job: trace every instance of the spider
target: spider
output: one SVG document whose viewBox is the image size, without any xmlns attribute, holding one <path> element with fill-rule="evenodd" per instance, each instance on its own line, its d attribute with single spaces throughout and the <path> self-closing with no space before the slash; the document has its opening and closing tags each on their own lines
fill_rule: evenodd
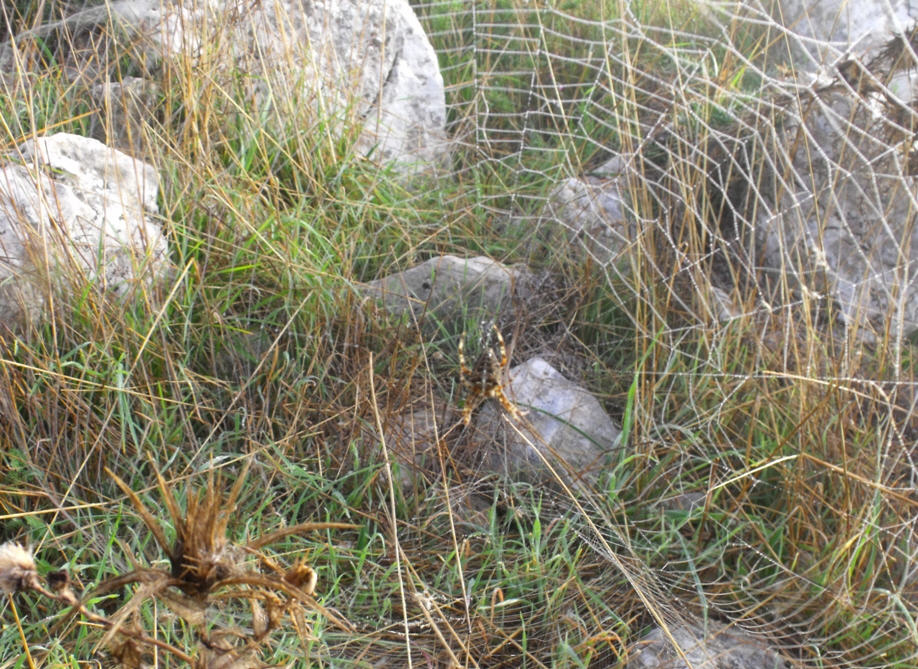
<svg viewBox="0 0 918 669">
<path fill-rule="evenodd" d="M 464 352 L 464 332 L 458 348 L 461 375 L 460 382 L 465 391 L 462 419 L 465 425 L 469 425 L 473 411 L 486 399 L 491 398 L 499 400 L 503 408 L 515 418 L 520 418 L 524 413 L 509 400 L 504 391 L 503 381 L 509 361 L 504 340 L 496 324 L 492 324 L 491 329 L 497 340 L 497 353 L 491 345 L 490 331 L 487 337 L 483 339 L 484 348 L 472 368 L 467 367 Z"/>
</svg>

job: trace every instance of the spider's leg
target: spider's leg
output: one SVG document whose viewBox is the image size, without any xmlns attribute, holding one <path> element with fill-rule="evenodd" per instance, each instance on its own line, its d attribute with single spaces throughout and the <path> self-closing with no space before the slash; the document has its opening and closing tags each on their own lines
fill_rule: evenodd
<svg viewBox="0 0 918 669">
<path fill-rule="evenodd" d="M 465 394 L 462 412 L 462 421 L 467 427 L 470 422 L 472 413 L 476 405 L 474 401 L 475 391 L 473 380 L 474 371 L 467 366 L 464 351 L 464 343 L 466 334 L 464 331 L 458 345 L 458 353 L 460 365 L 460 385 Z"/>
<path fill-rule="evenodd" d="M 507 397 L 502 388 L 497 388 L 495 394 L 505 411 L 510 414 L 514 418 L 519 419 L 523 417 L 527 412 L 521 409 Z"/>
<path fill-rule="evenodd" d="M 514 402 L 510 400 L 504 390 L 503 381 L 504 376 L 507 381 L 507 388 L 512 389 L 510 385 L 510 378 L 506 371 L 509 364 L 509 359 L 506 347 L 505 341 L 499 329 L 494 324 L 493 331 L 496 336 L 500 353 L 500 362 L 495 374 L 495 385 L 492 396 L 496 397 L 499 401 L 504 409 L 513 417 L 518 419 L 525 415 L 527 412 L 520 409 Z"/>
<path fill-rule="evenodd" d="M 465 334 L 463 333 L 462 337 L 459 342 L 458 347 L 458 353 L 460 365 L 460 373 L 463 380 L 468 371 L 465 363 L 464 348 L 464 342 Z"/>
<path fill-rule="evenodd" d="M 495 333 L 499 348 L 500 354 L 500 361 L 499 365 L 502 370 L 507 367 L 509 363 L 504 339 L 496 324 L 492 324 L 493 333 Z"/>
</svg>

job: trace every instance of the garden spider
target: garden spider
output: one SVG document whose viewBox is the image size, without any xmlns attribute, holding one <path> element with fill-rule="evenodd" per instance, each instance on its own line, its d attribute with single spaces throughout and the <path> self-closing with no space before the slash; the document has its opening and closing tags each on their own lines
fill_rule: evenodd
<svg viewBox="0 0 918 669">
<path fill-rule="evenodd" d="M 524 413 L 509 400 L 504 391 L 503 381 L 509 362 L 504 340 L 496 324 L 492 323 L 491 330 L 486 337 L 482 339 L 483 349 L 472 368 L 467 367 L 464 352 L 465 332 L 459 343 L 458 350 L 460 365 L 460 382 L 465 392 L 462 414 L 462 419 L 465 425 L 469 425 L 473 411 L 486 399 L 491 398 L 499 400 L 502 407 L 515 418 L 520 418 Z M 498 352 L 491 344 L 491 331 L 496 336 Z"/>
</svg>

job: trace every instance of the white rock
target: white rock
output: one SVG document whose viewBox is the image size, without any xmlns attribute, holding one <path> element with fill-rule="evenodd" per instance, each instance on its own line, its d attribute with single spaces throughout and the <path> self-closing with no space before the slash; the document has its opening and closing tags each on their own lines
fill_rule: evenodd
<svg viewBox="0 0 918 669">
<path fill-rule="evenodd" d="M 797 284 L 805 297 L 834 299 L 846 324 L 856 327 L 862 339 L 884 338 L 887 327 L 894 340 L 918 330 L 918 228 L 914 225 L 918 183 L 902 159 L 913 151 L 910 138 L 894 120 L 886 120 L 865 101 L 841 89 L 822 93 L 817 100 L 796 111 L 797 119 L 787 119 L 777 145 L 794 153 L 781 157 L 790 168 L 775 208 L 760 211 L 757 229 L 764 267 L 772 268 Z"/>
<path fill-rule="evenodd" d="M 603 266 L 616 260 L 629 244 L 628 220 L 634 220 L 635 216 L 628 205 L 626 197 L 627 189 L 624 178 L 602 179 L 590 177 L 564 179 L 550 193 L 546 204 L 539 218 L 539 225 L 560 227 L 565 244 L 582 248 L 594 261 Z M 548 236 L 549 244 L 554 246 L 557 237 L 550 228 Z"/>
<path fill-rule="evenodd" d="M 485 467 L 513 478 L 549 484 L 558 482 L 553 471 L 566 482 L 594 482 L 618 444 L 620 432 L 598 401 L 590 392 L 567 379 L 544 360 L 537 357 L 510 369 L 505 389 L 508 399 L 526 413 L 519 418 L 513 417 L 495 400 L 487 400 L 472 418 L 473 437 L 487 435 L 487 441 L 478 447 Z M 517 429 L 507 425 L 510 421 Z"/>
<path fill-rule="evenodd" d="M 466 259 L 448 255 L 431 259 L 405 271 L 393 274 L 368 284 L 366 293 L 380 299 L 387 310 L 396 314 L 411 313 L 414 319 L 429 318 L 438 323 L 468 319 L 494 318 L 516 299 L 525 299 L 529 294 L 530 276 L 525 269 L 507 266 L 483 256 Z"/>
<path fill-rule="evenodd" d="M 711 623 L 706 631 L 699 625 L 670 625 L 669 631 L 689 662 L 684 661 L 674 649 L 668 636 L 658 627 L 643 638 L 629 654 L 627 669 L 714 669 L 790 669 L 791 663 L 765 643 L 735 629 L 729 629 L 717 623 Z"/>
<path fill-rule="evenodd" d="M 414 175 L 446 164 L 450 149 L 445 132 L 446 115 L 445 92 L 436 54 L 407 0 L 317 0 L 304 4 L 299 0 L 264 0 L 242 17 L 240 25 L 248 37 L 233 40 L 245 68 L 252 69 L 252 54 L 259 56 L 255 74 L 270 81 L 272 97 L 294 84 L 311 90 L 324 115 L 362 120 L 362 131 L 357 141 L 358 148 L 380 162 L 393 165 L 404 174 Z M 291 56 L 304 67 L 302 72 L 290 71 Z M 307 98 L 300 92 L 292 91 L 295 99 Z M 282 81 L 270 73 L 276 69 Z"/>
<path fill-rule="evenodd" d="M 48 289 L 75 289 L 88 282 L 109 295 L 125 296 L 134 288 L 147 285 L 170 270 L 165 237 L 152 217 L 157 211 L 158 177 L 153 167 L 109 148 L 96 140 L 62 133 L 24 142 L 0 171 L 0 318 L 9 325 L 40 317 L 45 308 Z"/>
<path fill-rule="evenodd" d="M 824 65 L 830 65 L 847 54 L 860 55 L 872 50 L 889 39 L 893 34 L 903 32 L 918 16 L 908 0 L 858 0 L 854 2 L 847 0 L 781 0 L 775 4 L 774 16 L 791 32 L 790 44 L 795 58 L 795 66 L 805 70 L 815 70 Z"/>
<path fill-rule="evenodd" d="M 381 92 L 367 113 L 363 133 L 357 143 L 366 152 L 376 149 L 384 161 L 398 163 L 405 172 L 418 173 L 430 166 L 446 167 L 451 146 L 445 134 L 446 112 L 444 85 L 436 54 L 417 17 L 406 1 L 392 6 L 403 26 L 404 40 L 385 79 L 385 85 L 376 88 Z"/>
</svg>

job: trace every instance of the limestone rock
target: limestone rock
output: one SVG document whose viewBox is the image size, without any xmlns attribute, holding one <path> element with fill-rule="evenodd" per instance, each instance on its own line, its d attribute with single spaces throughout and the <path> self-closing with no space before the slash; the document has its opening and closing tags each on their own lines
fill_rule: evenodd
<svg viewBox="0 0 918 669">
<path fill-rule="evenodd" d="M 520 419 L 509 416 L 496 400 L 487 400 L 473 416 L 471 425 L 473 448 L 482 456 L 482 467 L 522 480 L 552 484 L 558 482 L 551 468 L 566 482 L 591 482 L 596 480 L 608 458 L 618 446 L 620 432 L 598 401 L 590 392 L 567 379 L 541 358 L 536 357 L 511 369 L 504 389 L 509 400 L 525 413 Z M 511 421 L 519 431 L 508 425 Z M 482 436 L 487 440 L 478 444 Z"/>
<path fill-rule="evenodd" d="M 445 129 L 446 117 L 445 93 L 436 55 L 408 0 L 316 0 L 305 4 L 297 0 L 265 0 L 241 17 L 240 28 L 245 37 L 233 41 L 241 63 L 252 63 L 252 54 L 258 54 L 257 67 L 242 65 L 259 77 L 273 70 L 283 71 L 286 81 L 272 82 L 272 96 L 300 81 L 310 91 L 325 115 L 362 120 L 362 131 L 357 141 L 358 148 L 379 162 L 395 166 L 400 172 L 412 175 L 445 165 L 449 150 Z M 302 73 L 288 72 L 291 55 L 304 65 Z M 293 46 L 306 47 L 302 56 L 293 50 Z"/>
<path fill-rule="evenodd" d="M 734 629 L 729 629 L 712 622 L 707 631 L 698 626 L 690 625 L 671 625 L 669 631 L 687 658 L 688 664 L 675 652 L 669 639 L 660 628 L 655 629 L 642 639 L 633 652 L 626 669 L 790 669 L 793 665 L 765 643 Z"/>
<path fill-rule="evenodd" d="M 445 133 L 446 117 L 445 89 L 436 54 L 413 10 L 406 0 L 379 3 L 386 21 L 371 22 L 368 16 L 361 17 L 363 23 L 349 33 L 335 32 L 333 39 L 338 63 L 347 63 L 343 71 L 354 69 L 359 62 L 363 72 L 360 83 L 360 97 L 366 104 L 359 112 L 364 121 L 363 130 L 358 140 L 358 148 L 387 164 L 395 164 L 404 172 L 415 174 L 434 167 L 448 167 L 450 144 Z M 377 65 L 367 66 L 366 39 L 369 32 L 369 44 L 383 44 Z M 371 3 L 361 0 L 350 3 L 350 12 L 367 11 Z"/>
<path fill-rule="evenodd" d="M 541 225 L 559 226 L 565 245 L 577 245 L 596 262 L 603 266 L 617 259 L 628 245 L 628 231 L 629 209 L 625 196 L 626 186 L 620 178 L 602 179 L 587 176 L 580 178 L 568 178 L 557 185 L 551 192 L 539 219 Z M 549 234 L 549 243 L 553 245 L 555 235 Z"/>
<path fill-rule="evenodd" d="M 446 166 L 450 147 L 445 130 L 446 117 L 445 90 L 436 55 L 408 0 L 314 0 L 305 4 L 299 0 L 264 0 L 235 18 L 235 27 L 221 38 L 239 70 L 250 75 L 256 98 L 272 103 L 314 104 L 321 117 L 340 121 L 342 128 L 359 121 L 363 128 L 357 140 L 358 149 L 380 163 L 394 166 L 401 173 L 411 176 Z"/>
<path fill-rule="evenodd" d="M 834 0 L 781 0 L 775 4 L 774 16 L 792 32 L 791 45 L 795 68 L 812 71 L 826 65 L 831 65 L 848 54 L 859 55 L 875 49 L 892 35 L 904 31 L 918 16 L 907 0 L 860 0 L 853 2 Z"/>
<path fill-rule="evenodd" d="M 0 321 L 15 325 L 43 315 L 48 291 L 73 289 L 89 283 L 108 295 L 123 296 L 170 271 L 166 241 L 153 217 L 157 212 L 158 177 L 154 168 L 91 139 L 62 133 L 24 142 L 0 169 Z"/>
<path fill-rule="evenodd" d="M 494 318 L 518 299 L 529 297 L 531 276 L 525 269 L 507 266 L 483 256 L 466 259 L 447 255 L 429 260 L 408 270 L 368 283 L 367 294 L 380 299 L 387 310 L 398 315 L 410 314 L 414 320 L 428 319 L 441 324 L 448 322 L 455 323 L 463 319 L 477 320 Z"/>
<path fill-rule="evenodd" d="M 911 133 L 904 132 L 902 125 L 872 103 L 871 99 L 839 88 L 819 93 L 814 103 L 804 102 L 806 110 L 798 110 L 796 120 L 786 122 L 776 142 L 792 169 L 785 170 L 792 177 L 774 184 L 775 208 L 760 213 L 756 228 L 764 266 L 775 270 L 796 281 L 805 295 L 827 297 L 837 303 L 846 324 L 868 339 L 879 337 L 890 324 L 892 336 L 906 335 L 918 329 L 918 229 L 914 224 L 918 183 L 908 163 L 914 159 Z"/>
</svg>

